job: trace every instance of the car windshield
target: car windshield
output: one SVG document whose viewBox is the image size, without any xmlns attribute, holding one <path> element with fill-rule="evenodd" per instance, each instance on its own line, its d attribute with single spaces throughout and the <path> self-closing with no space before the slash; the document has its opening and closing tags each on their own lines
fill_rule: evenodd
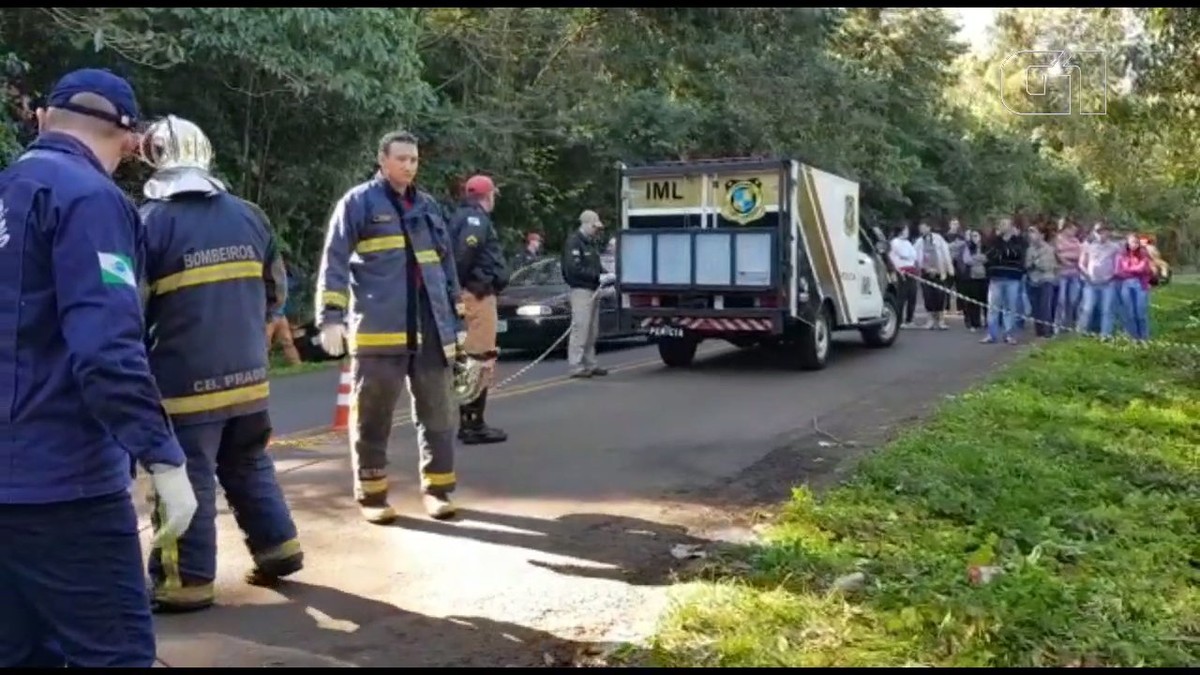
<svg viewBox="0 0 1200 675">
<path fill-rule="evenodd" d="M 560 261 L 553 258 L 537 261 L 519 269 L 511 275 L 509 286 L 522 287 L 564 285 L 565 283 L 562 274 Z"/>
</svg>

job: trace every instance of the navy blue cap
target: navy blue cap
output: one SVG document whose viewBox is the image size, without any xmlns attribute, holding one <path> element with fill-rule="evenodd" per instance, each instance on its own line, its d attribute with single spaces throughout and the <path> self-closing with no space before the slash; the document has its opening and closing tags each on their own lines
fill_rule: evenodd
<svg viewBox="0 0 1200 675">
<path fill-rule="evenodd" d="M 47 100 L 47 106 L 66 110 L 108 121 L 122 128 L 132 130 L 137 124 L 139 113 L 133 88 L 126 80 L 108 70 L 100 69 L 81 69 L 70 72 L 57 82 Z M 70 99 L 81 93 L 90 93 L 100 96 L 110 102 L 117 111 L 115 115 L 70 103 Z"/>
</svg>

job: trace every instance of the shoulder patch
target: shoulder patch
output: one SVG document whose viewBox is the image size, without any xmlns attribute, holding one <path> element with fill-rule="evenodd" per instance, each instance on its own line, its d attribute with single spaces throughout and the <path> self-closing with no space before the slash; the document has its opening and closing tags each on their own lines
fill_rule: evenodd
<svg viewBox="0 0 1200 675">
<path fill-rule="evenodd" d="M 101 281 L 106 285 L 125 285 L 135 289 L 137 285 L 131 261 L 127 256 L 115 253 L 97 252 L 101 274 Z"/>
<path fill-rule="evenodd" d="M 480 219 L 475 216 L 470 216 L 467 218 L 467 222 L 469 225 L 476 226 L 480 225 Z"/>
<path fill-rule="evenodd" d="M 382 223 L 391 222 L 394 218 L 393 214 L 387 213 L 380 213 L 372 215 L 371 220 L 372 223 Z"/>
<path fill-rule="evenodd" d="M 467 245 L 473 247 L 478 244 L 478 238 L 473 234 L 466 237 L 465 241 Z"/>
</svg>

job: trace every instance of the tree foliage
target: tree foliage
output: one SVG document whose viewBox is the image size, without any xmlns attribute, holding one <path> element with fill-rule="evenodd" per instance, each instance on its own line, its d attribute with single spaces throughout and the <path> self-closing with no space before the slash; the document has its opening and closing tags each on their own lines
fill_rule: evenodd
<svg viewBox="0 0 1200 675">
<path fill-rule="evenodd" d="M 1087 219 L 1107 217 L 1127 226 L 1166 232 L 1169 255 L 1194 257 L 1200 247 L 1195 118 L 1200 100 L 1194 93 L 1200 30 L 1198 10 L 1007 10 L 1000 15 L 990 51 L 971 57 L 955 38 L 957 27 L 945 12 L 930 9 L 696 8 L 606 9 L 483 8 L 479 9 L 31 8 L 0 13 L 0 74 L 6 114 L 0 121 L 0 160 L 10 159 L 23 143 L 18 97 L 42 95 L 70 67 L 110 66 L 133 80 L 146 115 L 178 114 L 200 123 L 216 145 L 219 171 L 239 193 L 264 205 L 291 258 L 311 269 L 330 205 L 343 190 L 369 173 L 376 139 L 388 129 L 406 127 L 422 138 L 422 183 L 449 202 L 469 173 L 488 172 L 502 187 L 496 218 L 509 242 L 534 229 L 559 244 L 584 207 L 611 218 L 616 201 L 616 163 L 726 156 L 793 155 L 861 181 L 865 216 L 886 225 L 903 218 L 958 216 L 972 226 L 1017 209 Z M 1000 103 L 1014 80 L 998 75 L 1004 55 L 1023 49 L 1100 49 L 1107 55 L 1107 77 L 1099 76 L 1109 103 L 1104 116 L 1017 116 Z M 145 173 L 131 166 L 119 176 L 134 193 Z"/>
</svg>

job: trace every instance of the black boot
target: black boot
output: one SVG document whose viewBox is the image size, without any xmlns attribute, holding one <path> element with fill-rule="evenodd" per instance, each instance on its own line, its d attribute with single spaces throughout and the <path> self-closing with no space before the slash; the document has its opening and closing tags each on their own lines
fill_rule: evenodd
<svg viewBox="0 0 1200 675">
<path fill-rule="evenodd" d="M 489 427 L 484 420 L 484 410 L 486 406 L 487 390 L 484 390 L 476 400 L 460 409 L 460 428 L 458 434 L 460 441 L 465 444 L 483 444 L 503 442 L 507 440 L 507 434 L 499 429 Z"/>
</svg>

